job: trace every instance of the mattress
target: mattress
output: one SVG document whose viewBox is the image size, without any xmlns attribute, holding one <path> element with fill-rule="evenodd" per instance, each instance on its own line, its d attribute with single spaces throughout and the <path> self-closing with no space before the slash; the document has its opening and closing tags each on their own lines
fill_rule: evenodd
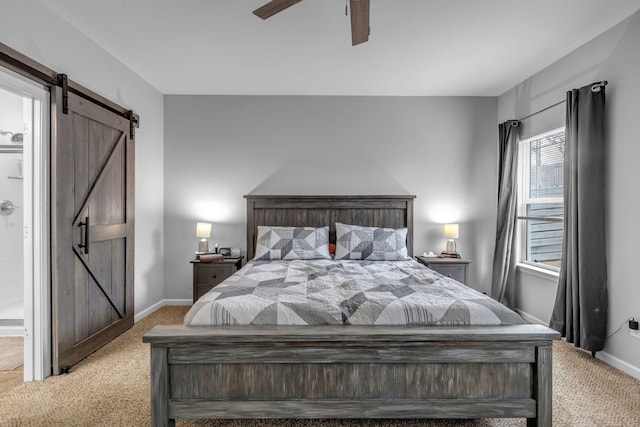
<svg viewBox="0 0 640 427">
<path fill-rule="evenodd" d="M 519 315 L 487 296 L 430 269 L 414 260 L 392 261 L 362 261 L 350 260 L 340 261 L 320 259 L 316 260 L 266 261 L 252 261 L 199 299 L 186 314 L 183 324 L 190 325 L 490 325 L 523 324 Z"/>
</svg>

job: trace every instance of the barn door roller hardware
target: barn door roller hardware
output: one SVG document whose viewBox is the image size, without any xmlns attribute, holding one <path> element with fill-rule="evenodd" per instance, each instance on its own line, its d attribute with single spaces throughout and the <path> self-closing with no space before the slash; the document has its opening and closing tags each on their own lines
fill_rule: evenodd
<svg viewBox="0 0 640 427">
<path fill-rule="evenodd" d="M 139 127 L 139 116 L 132 112 L 70 79 L 66 74 L 60 73 L 37 62 L 24 55 L 1 42 L 0 43 L 0 66 L 7 68 L 19 74 L 35 81 L 49 88 L 56 86 L 62 88 L 62 109 L 64 114 L 69 114 L 69 101 L 68 97 L 69 91 L 132 122 L 135 127 Z M 133 132 L 129 132 L 133 137 Z"/>
<path fill-rule="evenodd" d="M 130 124 L 129 129 L 130 127 L 130 137 L 131 139 L 135 139 L 135 128 L 140 126 L 139 125 L 139 116 L 135 114 L 133 110 L 128 110 L 127 114 Z"/>
<path fill-rule="evenodd" d="M 104 104 L 81 93 L 79 95 L 84 97 L 124 117 L 129 120 L 130 124 L 129 129 L 131 139 L 135 139 L 135 128 L 139 126 L 139 116 L 132 110 L 128 110 L 123 114 Z M 57 74 L 57 85 L 62 88 L 62 108 L 64 114 L 68 114 L 69 110 L 68 103 L 68 94 L 70 89 L 68 83 L 68 78 L 66 74 Z"/>
<path fill-rule="evenodd" d="M 62 89 L 62 103 L 63 113 L 68 115 L 68 78 L 66 74 L 58 74 L 57 76 L 58 84 Z"/>
</svg>

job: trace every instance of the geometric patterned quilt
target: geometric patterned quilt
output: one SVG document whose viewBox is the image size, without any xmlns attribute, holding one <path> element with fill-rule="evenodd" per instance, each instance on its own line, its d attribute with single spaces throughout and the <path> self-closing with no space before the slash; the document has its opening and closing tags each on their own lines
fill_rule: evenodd
<svg viewBox="0 0 640 427">
<path fill-rule="evenodd" d="M 400 261 L 315 260 L 300 260 L 252 261 L 199 299 L 186 314 L 183 324 L 190 325 L 336 325 L 340 324 L 361 325 L 499 325 L 524 323 L 519 315 L 487 296 L 430 269 L 412 259 Z"/>
</svg>

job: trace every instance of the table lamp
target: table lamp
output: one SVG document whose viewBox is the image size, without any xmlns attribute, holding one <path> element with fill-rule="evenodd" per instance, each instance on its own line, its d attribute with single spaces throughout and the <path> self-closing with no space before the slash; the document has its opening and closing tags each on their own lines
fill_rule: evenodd
<svg viewBox="0 0 640 427">
<path fill-rule="evenodd" d="M 210 238 L 212 224 L 208 223 L 198 222 L 196 229 L 196 237 L 201 238 L 199 242 L 198 248 L 198 252 L 209 252 L 208 241 L 209 236 Z"/>
</svg>

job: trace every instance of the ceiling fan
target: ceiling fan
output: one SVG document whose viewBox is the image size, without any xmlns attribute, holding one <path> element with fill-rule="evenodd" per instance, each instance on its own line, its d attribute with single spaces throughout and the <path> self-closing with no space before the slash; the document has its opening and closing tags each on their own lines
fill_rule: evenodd
<svg viewBox="0 0 640 427">
<path fill-rule="evenodd" d="M 370 0 L 349 0 L 351 13 L 351 22 L 352 46 L 354 46 L 368 41 L 369 35 L 369 18 Z M 256 15 L 264 20 L 298 3 L 303 0 L 273 0 L 252 12 Z"/>
</svg>

